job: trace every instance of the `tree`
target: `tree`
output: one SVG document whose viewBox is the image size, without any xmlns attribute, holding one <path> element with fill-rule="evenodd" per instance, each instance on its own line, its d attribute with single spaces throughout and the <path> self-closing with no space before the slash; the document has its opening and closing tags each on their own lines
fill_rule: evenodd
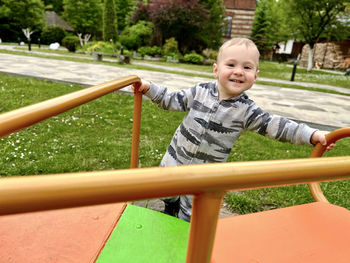
<svg viewBox="0 0 350 263">
<path fill-rule="evenodd" d="M 61 15 L 63 12 L 63 5 L 62 0 L 43 0 L 44 5 L 46 10 L 50 10 L 54 11 L 58 14 Z"/>
<path fill-rule="evenodd" d="M 91 34 L 97 35 L 101 33 L 102 23 L 101 24 L 102 18 L 102 4 L 100 0 L 63 0 L 64 11 L 63 14 L 64 19 L 71 25 L 72 25 L 76 32 L 80 35 L 81 40 L 84 35 L 87 40 Z"/>
<path fill-rule="evenodd" d="M 137 1 L 129 0 L 115 0 L 115 8 L 118 24 L 118 28 L 120 31 L 124 30 L 126 26 L 128 26 L 130 18 L 135 7 L 135 2 Z"/>
<path fill-rule="evenodd" d="M 251 37 L 256 44 L 262 56 L 268 51 L 272 49 L 273 43 L 273 37 L 271 28 L 273 23 L 270 15 L 269 17 L 268 10 L 272 9 L 271 1 L 267 0 L 260 0 L 256 8 Z"/>
<path fill-rule="evenodd" d="M 138 23 L 130 27 L 127 27 L 123 32 L 120 37 L 121 44 L 128 48 L 128 49 L 132 49 L 137 50 L 139 47 L 150 44 L 149 42 L 153 34 L 153 30 L 154 26 L 151 22 L 143 21 L 139 21 Z"/>
<path fill-rule="evenodd" d="M 44 17 L 43 19 L 44 11 L 44 6 L 41 0 L 23 0 L 19 1 L 15 0 L 3 0 L 2 14 L 5 14 L 11 23 L 11 25 L 19 31 L 23 31 L 23 32 L 27 38 L 28 42 L 28 47 L 31 51 L 31 34 L 35 31 L 40 31 L 44 24 Z"/>
<path fill-rule="evenodd" d="M 203 37 L 206 44 L 206 47 L 214 49 L 218 48 L 221 44 L 222 38 L 223 22 L 224 16 L 223 16 L 225 9 L 223 5 L 223 1 L 221 0 L 200 0 L 199 3 L 204 6 L 206 10 L 209 10 L 209 23 L 207 23 L 207 28 L 203 28 L 202 31 Z"/>
<path fill-rule="evenodd" d="M 17 41 L 17 37 L 15 33 L 11 29 L 10 16 L 9 18 L 10 13 L 10 9 L 5 5 L 3 0 L 0 0 L 0 39 L 4 39 L 7 37 L 8 40 L 12 40 L 16 39 Z"/>
<path fill-rule="evenodd" d="M 115 13 L 114 0 L 104 0 L 104 7 L 103 14 L 104 12 L 103 19 L 103 38 L 106 42 L 107 41 L 111 40 L 116 41 L 118 37 L 117 28 L 117 18 Z"/>
<path fill-rule="evenodd" d="M 221 0 L 197 0 L 193 1 L 181 0 L 173 0 L 166 4 L 150 5 L 139 3 L 131 20 L 135 22 L 141 20 L 151 21 L 155 25 L 154 32 L 154 38 L 153 42 L 160 46 L 164 44 L 165 40 L 174 37 L 179 44 L 179 48 L 182 53 L 186 53 L 192 51 L 192 50 L 200 52 L 206 48 L 216 48 L 221 44 L 222 24 L 222 18 L 224 9 L 221 5 Z"/>
<path fill-rule="evenodd" d="M 286 17 L 291 18 L 286 20 L 288 25 L 291 30 L 291 33 L 295 38 L 300 39 L 310 46 L 307 71 L 311 71 L 313 64 L 313 50 L 314 46 L 319 40 L 322 37 L 330 39 L 336 37 L 339 41 L 341 37 L 348 37 L 348 34 L 344 34 L 344 30 L 348 29 L 342 21 L 341 16 L 345 13 L 345 9 L 350 0 L 320 0 L 316 1 L 302 0 L 283 0 L 285 7 Z"/>
</svg>

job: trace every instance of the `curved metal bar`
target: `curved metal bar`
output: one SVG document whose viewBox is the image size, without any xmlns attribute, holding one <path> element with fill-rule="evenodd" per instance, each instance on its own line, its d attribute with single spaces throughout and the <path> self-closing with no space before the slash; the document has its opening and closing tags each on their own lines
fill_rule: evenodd
<svg viewBox="0 0 350 263">
<path fill-rule="evenodd" d="M 314 158 L 321 157 L 329 144 L 334 143 L 338 140 L 350 136 L 350 127 L 347 127 L 345 128 L 338 129 L 326 135 L 327 144 L 328 145 L 324 146 L 319 143 L 315 146 L 311 154 L 310 153 L 310 158 Z M 309 183 L 308 185 L 311 193 L 315 201 L 328 202 L 329 202 L 325 196 L 324 195 L 320 185 L 317 181 L 313 183 Z"/>
<path fill-rule="evenodd" d="M 78 106 L 112 92 L 132 84 L 140 81 L 140 78 L 136 76 L 128 76 L 99 85 L 77 91 L 72 93 L 48 100 L 5 113 L 0 115 L 0 139 L 12 133 L 20 130 L 29 126 Z"/>
</svg>

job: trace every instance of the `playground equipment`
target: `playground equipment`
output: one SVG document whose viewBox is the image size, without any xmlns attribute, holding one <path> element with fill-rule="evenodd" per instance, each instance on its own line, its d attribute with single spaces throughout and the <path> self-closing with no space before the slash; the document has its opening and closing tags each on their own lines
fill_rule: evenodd
<svg viewBox="0 0 350 263">
<path fill-rule="evenodd" d="M 350 178 L 350 157 L 325 158 L 227 163 L 190 166 L 149 168 L 22 177 L 2 178 L 0 182 L 0 228 L 0 261 L 9 262 L 185 262 L 198 263 L 209 262 L 350 262 L 348 244 L 350 240 L 350 211 L 325 202 L 321 202 L 217 220 L 224 195 L 226 190 L 243 189 L 344 179 Z M 0 136 L 2 137 L 103 95 L 139 81 L 138 77 L 132 76 L 70 94 L 0 115 Z M 128 201 L 178 195 L 193 194 L 194 198 L 192 219 L 190 224 L 157 212 L 123 203 Z M 135 98 L 131 168 L 137 168 L 137 161 L 142 95 L 136 89 Z M 328 144 L 350 135 L 350 127 L 335 131 L 327 136 Z M 314 151 L 321 155 L 326 147 L 318 145 Z M 315 194 L 322 199 L 321 189 L 313 186 Z"/>
</svg>

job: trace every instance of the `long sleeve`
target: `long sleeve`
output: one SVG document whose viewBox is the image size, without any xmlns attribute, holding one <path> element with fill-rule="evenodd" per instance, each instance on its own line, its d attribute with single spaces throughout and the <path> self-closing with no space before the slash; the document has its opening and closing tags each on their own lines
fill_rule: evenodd
<svg viewBox="0 0 350 263">
<path fill-rule="evenodd" d="M 149 91 L 145 95 L 148 97 L 161 108 L 166 110 L 177 111 L 188 111 L 192 104 L 193 98 L 194 88 L 190 89 L 186 89 L 174 92 L 169 92 L 167 88 L 163 87 L 152 82 Z"/>
<path fill-rule="evenodd" d="M 285 142 L 289 142 L 296 145 L 311 144 L 310 139 L 312 135 L 316 130 L 311 128 L 304 124 L 299 124 L 293 121 L 278 115 L 272 115 L 267 112 L 265 112 L 254 103 L 252 103 L 249 106 L 246 117 L 246 129 L 256 132 L 264 136 L 281 141 Z"/>
</svg>

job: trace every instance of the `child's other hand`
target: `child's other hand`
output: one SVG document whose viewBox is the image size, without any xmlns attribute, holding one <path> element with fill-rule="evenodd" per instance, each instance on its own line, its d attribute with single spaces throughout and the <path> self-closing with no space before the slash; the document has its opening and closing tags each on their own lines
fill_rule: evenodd
<svg viewBox="0 0 350 263">
<path fill-rule="evenodd" d="M 132 85 L 132 90 L 134 93 L 135 89 L 139 83 L 141 83 L 140 87 L 137 89 L 144 94 L 150 89 L 150 87 L 151 83 L 149 81 L 143 80 L 141 78 L 141 82 L 135 83 Z"/>
<path fill-rule="evenodd" d="M 326 145 L 327 145 L 326 137 L 324 136 L 329 132 L 315 131 L 312 136 L 311 139 L 311 143 L 315 145 L 318 143 L 320 143 L 325 146 Z M 334 148 L 336 144 L 335 143 L 331 143 L 331 144 L 327 146 L 326 151 L 329 151 Z"/>
</svg>

